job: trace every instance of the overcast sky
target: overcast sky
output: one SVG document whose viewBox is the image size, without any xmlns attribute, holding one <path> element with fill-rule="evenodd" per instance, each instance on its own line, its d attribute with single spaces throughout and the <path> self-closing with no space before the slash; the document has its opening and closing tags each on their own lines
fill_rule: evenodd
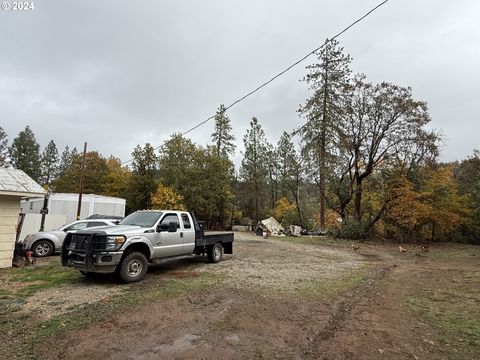
<svg viewBox="0 0 480 360">
<path fill-rule="evenodd" d="M 112 1 L 33 0 L 34 10 L 20 12 L 0 10 L 0 125 L 12 140 L 26 125 L 30 125 L 42 147 L 53 139 L 61 151 L 65 145 L 81 148 L 87 140 L 89 149 L 128 160 L 135 145 L 148 142 L 157 147 L 173 133 L 184 131 L 213 114 L 221 103 L 229 104 L 310 51 L 377 4 L 380 0 L 343 0 L 331 1 L 309 0 L 188 0 Z M 413 88 L 414 96 L 428 103 L 432 119 L 431 127 L 442 130 L 445 138 L 440 160 L 449 161 L 466 158 L 479 144 L 480 123 L 478 117 L 480 86 L 480 2 L 473 0 L 458 1 L 440 0 L 392 0 L 338 39 L 353 59 L 352 71 L 365 73 L 371 82 L 386 81 Z M 241 158 L 242 140 L 252 116 L 257 116 L 271 142 L 276 143 L 284 130 L 290 131 L 304 123 L 295 111 L 309 94 L 305 83 L 299 81 L 305 73 L 305 66 L 316 60 L 312 57 L 228 112 L 238 144 L 236 162 Z M 213 128 L 213 120 L 190 134 L 191 139 L 201 145 L 207 144 Z"/>
</svg>

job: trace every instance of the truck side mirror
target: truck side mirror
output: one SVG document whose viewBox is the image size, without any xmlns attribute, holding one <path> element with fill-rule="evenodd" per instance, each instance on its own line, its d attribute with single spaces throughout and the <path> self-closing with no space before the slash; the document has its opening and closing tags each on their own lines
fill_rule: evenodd
<svg viewBox="0 0 480 360">
<path fill-rule="evenodd" d="M 177 230 L 177 223 L 175 222 L 169 222 L 168 227 L 168 232 L 176 232 Z"/>
<path fill-rule="evenodd" d="M 159 224 L 156 229 L 157 232 L 167 231 L 169 230 L 169 226 L 166 224 Z"/>
</svg>

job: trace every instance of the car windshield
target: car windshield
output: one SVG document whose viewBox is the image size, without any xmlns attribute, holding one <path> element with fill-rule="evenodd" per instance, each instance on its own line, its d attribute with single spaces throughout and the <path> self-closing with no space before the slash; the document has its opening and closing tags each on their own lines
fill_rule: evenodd
<svg viewBox="0 0 480 360">
<path fill-rule="evenodd" d="M 144 227 L 153 227 L 154 225 L 160 217 L 162 213 L 160 212 L 145 212 L 136 212 L 129 215 L 122 220 L 118 225 L 134 225 Z"/>
</svg>

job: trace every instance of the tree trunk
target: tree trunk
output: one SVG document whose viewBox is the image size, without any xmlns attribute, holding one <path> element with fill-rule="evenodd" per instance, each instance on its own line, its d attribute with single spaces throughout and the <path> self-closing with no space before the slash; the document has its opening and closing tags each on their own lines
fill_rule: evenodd
<svg viewBox="0 0 480 360">
<path fill-rule="evenodd" d="M 356 183 L 354 198 L 354 202 L 355 218 L 358 222 L 360 222 L 362 217 L 361 214 L 361 210 L 362 190 L 363 192 L 362 185 L 362 180 L 357 178 Z"/>
</svg>

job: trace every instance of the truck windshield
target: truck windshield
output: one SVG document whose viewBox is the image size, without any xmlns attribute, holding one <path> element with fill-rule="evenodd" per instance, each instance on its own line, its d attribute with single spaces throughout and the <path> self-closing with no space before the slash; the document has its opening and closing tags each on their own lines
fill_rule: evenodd
<svg viewBox="0 0 480 360">
<path fill-rule="evenodd" d="M 131 225 L 143 227 L 153 227 L 162 214 L 161 212 L 134 212 L 123 219 L 118 225 Z"/>
</svg>

